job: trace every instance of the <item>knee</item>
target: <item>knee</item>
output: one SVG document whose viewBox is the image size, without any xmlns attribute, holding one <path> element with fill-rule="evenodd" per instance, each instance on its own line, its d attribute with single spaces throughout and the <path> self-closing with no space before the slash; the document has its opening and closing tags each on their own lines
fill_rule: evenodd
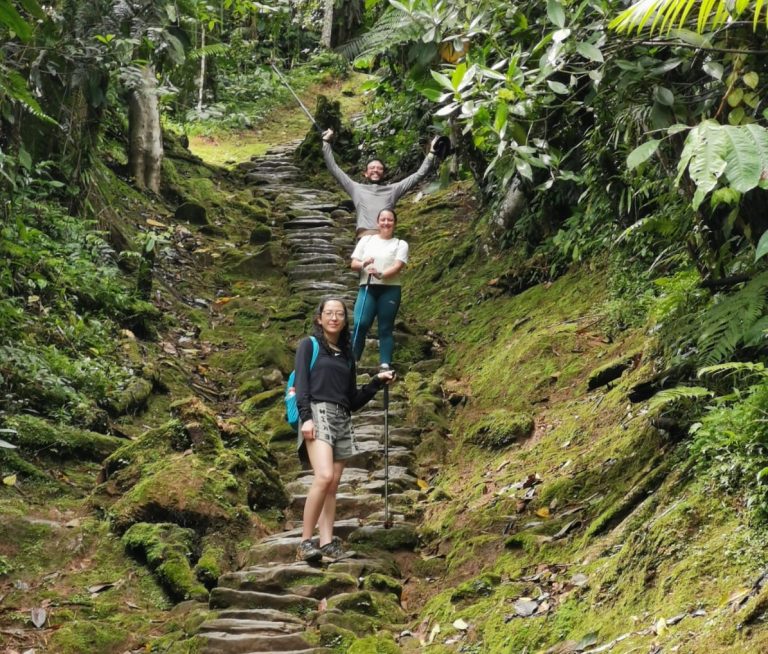
<svg viewBox="0 0 768 654">
<path fill-rule="evenodd" d="M 334 475 L 332 471 L 316 471 L 314 475 L 314 484 L 325 491 L 330 490 L 334 483 Z"/>
</svg>

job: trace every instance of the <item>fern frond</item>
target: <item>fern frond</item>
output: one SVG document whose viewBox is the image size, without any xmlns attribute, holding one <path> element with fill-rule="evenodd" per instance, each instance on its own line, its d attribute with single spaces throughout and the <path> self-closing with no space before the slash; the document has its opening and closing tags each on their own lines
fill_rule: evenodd
<svg viewBox="0 0 768 654">
<path fill-rule="evenodd" d="M 420 33 L 420 27 L 413 17 L 406 13 L 390 8 L 382 14 L 369 31 L 356 38 L 351 40 L 337 48 L 337 52 L 350 61 L 363 57 L 371 57 L 385 52 L 395 45 L 417 39 Z"/>
<path fill-rule="evenodd" d="M 214 43 L 198 48 L 196 48 L 187 53 L 187 59 L 192 60 L 198 60 L 203 57 L 208 57 L 226 54 L 230 49 L 229 44 L 223 43 Z"/>
<path fill-rule="evenodd" d="M 652 397 L 648 406 L 650 412 L 674 402 L 685 400 L 696 400 L 713 396 L 713 392 L 704 387 L 693 387 L 680 386 L 661 391 Z"/>
<path fill-rule="evenodd" d="M 47 115 L 27 87 L 26 80 L 17 72 L 0 68 L 0 98 L 4 94 L 8 96 L 11 100 L 18 103 L 38 119 L 44 122 L 54 125 L 59 125 L 53 118 Z"/>
<path fill-rule="evenodd" d="M 700 368 L 697 372 L 697 378 L 701 378 L 708 375 L 714 375 L 743 372 L 758 373 L 763 376 L 768 376 L 768 371 L 766 371 L 763 363 L 743 362 L 732 361 Z"/>
<path fill-rule="evenodd" d="M 702 316 L 702 322 L 699 326 L 700 334 L 697 343 L 701 356 L 701 361 L 707 365 L 716 364 L 731 356 L 755 324 L 764 315 L 768 290 L 768 273 L 762 273 L 737 292 L 720 300 Z"/>
</svg>

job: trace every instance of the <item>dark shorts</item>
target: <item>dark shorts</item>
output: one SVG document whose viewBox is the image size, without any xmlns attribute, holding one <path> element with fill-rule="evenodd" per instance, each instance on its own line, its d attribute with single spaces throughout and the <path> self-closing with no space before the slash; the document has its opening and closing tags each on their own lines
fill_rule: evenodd
<svg viewBox="0 0 768 654">
<path fill-rule="evenodd" d="M 312 417 L 315 428 L 315 438 L 329 444 L 332 448 L 334 461 L 343 461 L 355 455 L 358 451 L 355 443 L 350 412 L 344 407 L 333 403 L 321 402 L 311 402 Z M 309 464 L 304 440 L 299 427 L 298 440 L 299 458 L 307 468 Z"/>
</svg>

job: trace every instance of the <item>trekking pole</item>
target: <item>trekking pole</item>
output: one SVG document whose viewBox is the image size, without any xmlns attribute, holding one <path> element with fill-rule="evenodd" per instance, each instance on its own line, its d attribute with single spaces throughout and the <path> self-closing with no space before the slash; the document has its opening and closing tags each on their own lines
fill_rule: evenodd
<svg viewBox="0 0 768 654">
<path fill-rule="evenodd" d="M 384 414 L 384 468 L 385 466 L 384 480 L 385 484 L 384 489 L 384 528 L 389 529 L 392 525 L 389 515 L 389 500 L 388 496 L 389 474 L 389 438 L 388 419 L 389 397 L 389 385 L 385 385 L 383 390 Z"/>
<path fill-rule="evenodd" d="M 318 125 L 313 116 L 292 88 L 288 82 L 272 61 L 270 65 L 281 81 L 294 97 L 300 107 L 320 134 L 323 134 L 323 129 Z"/>
<path fill-rule="evenodd" d="M 368 289 L 371 283 L 372 274 L 369 274 L 367 281 L 364 288 L 362 300 L 360 304 L 360 316 L 353 316 L 355 321 L 355 329 L 353 335 L 352 344 L 353 354 L 354 352 L 359 328 L 360 321 L 365 305 L 367 299 Z"/>
</svg>

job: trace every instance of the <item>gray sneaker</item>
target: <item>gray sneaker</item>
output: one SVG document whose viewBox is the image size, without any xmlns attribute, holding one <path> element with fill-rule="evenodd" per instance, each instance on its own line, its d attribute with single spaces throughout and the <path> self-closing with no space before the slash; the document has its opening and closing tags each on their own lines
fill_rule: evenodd
<svg viewBox="0 0 768 654">
<path fill-rule="evenodd" d="M 320 561 L 323 556 L 323 552 L 313 543 L 311 539 L 307 539 L 302 541 L 301 541 L 297 549 L 296 557 L 296 561 L 315 562 Z"/>
<path fill-rule="evenodd" d="M 345 556 L 346 553 L 342 545 L 342 540 L 335 535 L 330 542 L 320 547 L 320 551 L 324 557 L 332 559 L 339 559 Z"/>
</svg>

